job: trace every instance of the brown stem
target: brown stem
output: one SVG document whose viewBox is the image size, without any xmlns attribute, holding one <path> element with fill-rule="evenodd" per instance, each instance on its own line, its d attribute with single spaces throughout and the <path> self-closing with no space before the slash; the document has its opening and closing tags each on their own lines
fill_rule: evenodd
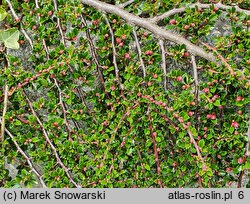
<svg viewBox="0 0 250 204">
<path fill-rule="evenodd" d="M 146 76 L 146 70 L 143 59 L 142 58 L 142 54 L 141 49 L 137 35 L 135 28 L 133 28 L 133 33 L 135 40 L 136 45 L 139 59 L 140 60 L 140 64 L 142 68 L 143 74 L 143 78 L 147 77 Z"/>
<path fill-rule="evenodd" d="M 68 140 L 71 140 L 72 141 L 71 133 L 71 129 L 67 119 L 67 113 L 66 113 L 67 111 L 65 107 L 65 105 L 62 99 L 62 92 L 56 79 L 54 77 L 54 83 L 56 86 L 58 90 L 59 98 L 59 102 L 61 106 L 63 114 L 64 120 L 65 126 L 66 124 L 66 128 L 68 135 Z"/>
<path fill-rule="evenodd" d="M 195 7 L 199 8 L 206 9 L 210 8 L 212 4 L 204 4 L 197 2 L 199 3 L 196 3 L 179 8 L 175 8 L 164 13 L 158 16 L 152 18 L 149 20 L 153 23 L 157 23 L 162 20 L 166 18 L 174 15 L 177 14 L 184 12 L 187 8 L 195 8 Z M 246 15 L 250 15 L 250 11 L 248 10 L 242 9 L 237 6 L 230 6 L 224 5 L 219 2 L 219 3 L 214 4 L 214 6 L 222 10 L 226 10 L 230 9 L 235 8 L 237 12 L 242 12 L 246 14 Z"/>
<path fill-rule="evenodd" d="M 153 23 L 152 23 L 146 19 L 142 18 L 141 18 L 126 11 L 122 9 L 117 6 L 108 4 L 97 0 L 81 0 L 82 3 L 89 6 L 92 6 L 101 11 L 114 14 L 119 16 L 125 20 L 129 23 L 133 25 L 136 25 L 143 28 L 148 30 L 155 34 L 155 35 L 164 39 L 169 40 L 178 44 L 182 44 L 186 45 L 187 49 L 188 50 L 195 55 L 199 56 L 210 61 L 211 61 L 215 62 L 215 58 L 211 53 L 207 53 L 206 51 L 199 47 L 195 45 L 180 35 L 176 34 L 169 30 L 166 30 Z"/>
<path fill-rule="evenodd" d="M 129 0 L 126 2 L 118 5 L 119 8 L 124 8 L 128 6 L 134 2 L 136 0 Z"/>
<path fill-rule="evenodd" d="M 82 23 L 86 28 L 86 34 L 89 44 L 91 53 L 97 68 L 97 69 L 99 80 L 101 84 L 103 90 L 105 90 L 105 84 L 102 72 L 102 67 L 99 62 L 98 59 L 98 58 L 94 44 L 91 37 L 90 30 L 87 25 L 87 23 L 82 14 L 81 17 Z"/>
<path fill-rule="evenodd" d="M 123 93 L 124 87 L 122 83 L 121 82 L 119 75 L 119 71 L 116 58 L 117 54 L 115 46 L 115 39 L 113 31 L 108 19 L 106 15 L 104 15 L 105 20 L 109 28 L 109 31 L 111 35 L 111 41 L 113 52 L 113 62 L 115 70 L 116 81 L 117 81 L 119 85 L 121 90 L 121 94 L 124 100 L 126 100 L 126 99 Z"/>
<path fill-rule="evenodd" d="M 58 15 L 57 17 L 57 25 L 59 29 L 61 35 L 61 39 L 64 46 L 66 46 L 66 43 L 62 27 L 60 18 L 59 17 Z M 53 0 L 55 11 L 58 11 L 57 1 L 55 0 Z"/>
<path fill-rule="evenodd" d="M 21 148 L 16 141 L 16 140 L 13 134 L 6 128 L 5 127 L 5 131 L 9 136 L 12 140 L 12 141 L 16 147 L 17 149 L 25 159 L 27 162 L 32 172 L 36 175 L 40 182 L 43 188 L 47 188 L 46 184 L 45 183 L 42 178 L 43 175 L 40 174 L 38 170 L 37 170 L 33 164 L 31 159 Z M 0 123 L 2 124 L 3 120 L 2 122 L 0 117 Z"/>
<path fill-rule="evenodd" d="M 24 92 L 23 92 L 26 97 L 26 99 L 32 113 L 35 117 L 37 121 L 42 129 L 42 131 L 47 143 L 48 143 L 53 152 L 53 153 L 56 158 L 57 162 L 62 168 L 66 174 L 70 181 L 75 187 L 80 188 L 81 188 L 74 180 L 72 176 L 69 172 L 69 170 L 64 164 L 59 156 L 59 153 L 58 155 L 57 150 L 50 139 L 49 140 L 49 135 L 46 130 L 37 114 L 34 109 L 31 102 L 28 97 L 26 93 Z"/>
<path fill-rule="evenodd" d="M 166 53 L 164 45 L 164 41 L 161 39 L 159 39 L 159 45 L 161 49 L 162 57 L 162 62 L 163 78 L 163 86 L 165 91 L 167 91 L 167 78 L 166 74 L 167 76 L 166 63 Z"/>
<path fill-rule="evenodd" d="M 160 177 L 161 172 L 160 163 L 160 162 L 157 149 L 157 144 L 155 139 L 155 135 L 154 134 L 152 125 L 151 120 L 150 114 L 148 114 L 149 124 L 150 122 L 149 126 L 151 137 L 153 143 L 154 149 L 154 154 L 157 168 L 156 170 L 159 177 Z M 162 187 L 163 187 L 161 179 L 158 179 L 158 183 L 162 189 Z"/>
</svg>

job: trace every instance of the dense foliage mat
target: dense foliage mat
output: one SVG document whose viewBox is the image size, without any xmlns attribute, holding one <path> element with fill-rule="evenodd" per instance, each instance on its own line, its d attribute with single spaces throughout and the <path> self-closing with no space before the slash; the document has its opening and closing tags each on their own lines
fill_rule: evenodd
<svg viewBox="0 0 250 204">
<path fill-rule="evenodd" d="M 5 0 L 0 10 L 1 29 L 0 34 L 1 51 L 0 90 L 1 148 L 0 173 L 0 187 L 7 187 L 179 187 L 214 187 L 247 186 L 249 165 L 248 144 L 250 132 L 249 124 L 250 82 L 250 32 L 249 1 L 238 1 L 226 0 L 219 3 L 207 1 L 184 0 L 142 1 L 114 1 L 80 0 L 71 1 L 61 0 L 23 0 Z"/>
</svg>

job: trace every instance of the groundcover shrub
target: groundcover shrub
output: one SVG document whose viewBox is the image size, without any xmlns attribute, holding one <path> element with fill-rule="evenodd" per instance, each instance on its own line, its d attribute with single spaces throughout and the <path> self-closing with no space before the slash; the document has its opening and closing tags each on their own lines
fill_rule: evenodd
<svg viewBox="0 0 250 204">
<path fill-rule="evenodd" d="M 250 136 L 249 120 L 250 62 L 250 5 L 248 0 L 235 1 L 229 0 L 220 1 L 170 0 L 155 1 L 145 0 L 116 1 L 80 0 L 69 1 L 63 0 L 4 0 L 1 6 L 0 13 L 1 26 L 0 35 L 1 50 L 0 95 L 1 146 L 0 187 L 170 187 L 249 187 L 249 172 L 248 143 Z"/>
</svg>

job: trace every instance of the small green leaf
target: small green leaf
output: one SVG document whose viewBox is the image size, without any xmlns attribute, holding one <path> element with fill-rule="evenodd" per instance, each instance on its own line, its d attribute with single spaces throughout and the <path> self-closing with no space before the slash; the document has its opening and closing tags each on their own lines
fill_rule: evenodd
<svg viewBox="0 0 250 204">
<path fill-rule="evenodd" d="M 146 171 L 147 170 L 150 171 L 150 167 L 147 163 L 145 166 Z"/>
<path fill-rule="evenodd" d="M 157 137 L 155 138 L 156 142 L 161 142 L 161 138 L 159 137 Z"/>
<path fill-rule="evenodd" d="M 203 139 L 198 142 L 199 147 L 202 147 L 200 148 L 204 147 L 205 143 L 205 141 Z"/>
<path fill-rule="evenodd" d="M 220 106 L 220 100 L 217 99 L 214 103 L 215 106 Z"/>
<path fill-rule="evenodd" d="M 234 131 L 234 127 L 231 126 L 229 129 L 229 132 L 232 134 Z"/>
</svg>

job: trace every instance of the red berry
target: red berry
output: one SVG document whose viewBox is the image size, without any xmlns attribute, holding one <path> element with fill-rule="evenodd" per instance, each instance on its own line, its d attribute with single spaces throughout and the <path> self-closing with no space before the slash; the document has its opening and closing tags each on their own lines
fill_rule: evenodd
<svg viewBox="0 0 250 204">
<path fill-rule="evenodd" d="M 126 39 L 126 35 L 124 34 L 120 37 L 124 40 Z"/>
<path fill-rule="evenodd" d="M 58 127 L 59 126 L 58 122 L 54 122 L 53 125 L 53 126 Z"/>
<path fill-rule="evenodd" d="M 240 158 L 237 159 L 239 160 L 237 160 L 239 164 L 241 164 L 245 161 L 244 160 L 241 156 Z"/>
<path fill-rule="evenodd" d="M 156 131 L 155 133 L 154 131 L 152 134 L 152 137 L 156 137 L 157 135 Z"/>
<path fill-rule="evenodd" d="M 111 86 L 111 90 L 114 91 L 115 90 L 115 86 Z"/>
<path fill-rule="evenodd" d="M 184 52 L 183 56 L 186 58 L 190 55 L 189 54 L 188 52 Z"/>
<path fill-rule="evenodd" d="M 153 78 L 156 78 L 154 79 L 158 78 L 158 75 L 157 74 L 153 74 Z"/>
<path fill-rule="evenodd" d="M 150 80 L 148 83 L 148 86 L 151 86 L 152 84 L 152 82 Z"/>
<path fill-rule="evenodd" d="M 104 37 L 105 39 L 109 37 L 109 34 L 105 34 Z"/>
<path fill-rule="evenodd" d="M 130 59 L 130 54 L 129 53 L 125 53 L 125 57 L 126 59 Z"/>
<path fill-rule="evenodd" d="M 192 27 L 195 27 L 195 24 L 194 23 L 190 23 L 191 28 Z"/>
<path fill-rule="evenodd" d="M 153 55 L 153 51 L 149 50 L 148 50 L 144 53 L 150 56 Z"/>
<path fill-rule="evenodd" d="M 218 7 L 214 7 L 213 11 L 217 12 L 219 9 Z"/>
<path fill-rule="evenodd" d="M 19 40 L 19 42 L 22 46 L 25 42 L 24 40 Z"/>
<path fill-rule="evenodd" d="M 212 114 L 211 117 L 212 120 L 215 120 L 216 119 L 216 115 Z"/>
<path fill-rule="evenodd" d="M 145 36 L 143 37 L 148 37 L 148 33 L 146 32 L 145 31 L 143 35 Z"/>
<path fill-rule="evenodd" d="M 114 18 L 112 22 L 115 23 L 118 21 L 115 19 Z"/>
<path fill-rule="evenodd" d="M 237 96 L 236 101 L 240 102 L 241 101 L 243 100 L 243 97 L 241 96 Z"/>
<path fill-rule="evenodd" d="M 96 27 L 98 24 L 98 20 L 94 20 L 93 23 Z"/>
<path fill-rule="evenodd" d="M 50 16 L 54 15 L 53 14 L 53 11 L 48 11 L 47 15 Z"/>
<path fill-rule="evenodd" d="M 219 109 L 223 109 L 223 106 L 221 105 L 218 106 Z"/>
<path fill-rule="evenodd" d="M 178 22 L 174 19 L 172 19 L 168 22 L 172 25 L 176 25 L 177 23 Z"/>
<path fill-rule="evenodd" d="M 177 166 L 177 162 L 173 162 L 172 166 L 173 164 L 173 167 L 175 167 Z"/>
<path fill-rule="evenodd" d="M 106 121 L 102 122 L 103 127 L 104 126 L 107 126 L 109 124 L 107 123 L 109 122 Z"/>
<path fill-rule="evenodd" d="M 191 102 L 190 103 L 191 106 L 193 106 L 197 104 L 193 101 Z"/>
<path fill-rule="evenodd" d="M 37 30 L 37 26 L 35 25 L 33 25 L 32 28 L 32 30 Z"/>
<path fill-rule="evenodd" d="M 207 119 L 211 119 L 212 115 L 211 114 L 207 114 Z"/>
<path fill-rule="evenodd" d="M 185 122 L 184 121 L 182 117 L 180 117 L 179 119 L 178 117 L 178 121 L 181 123 Z"/>
<path fill-rule="evenodd" d="M 118 44 L 120 45 L 118 46 L 123 47 L 124 45 L 124 43 L 122 42 Z"/>
<path fill-rule="evenodd" d="M 205 88 L 202 90 L 204 93 L 208 93 L 209 92 L 209 88 Z"/>
<path fill-rule="evenodd" d="M 178 82 L 182 81 L 182 76 L 178 76 L 176 79 L 178 80 L 176 81 L 180 81 Z"/>
<path fill-rule="evenodd" d="M 184 28 L 186 30 L 187 30 L 191 27 L 189 25 L 185 25 Z"/>
<path fill-rule="evenodd" d="M 60 50 L 59 53 L 60 55 L 63 54 L 64 50 Z"/>
<path fill-rule="evenodd" d="M 125 141 L 122 141 L 120 145 L 121 149 L 125 144 Z"/>
<path fill-rule="evenodd" d="M 15 19 L 16 23 L 20 22 L 22 20 L 19 18 L 17 18 Z"/>
<path fill-rule="evenodd" d="M 189 116 L 193 116 L 194 112 L 190 111 L 188 113 Z"/>
<path fill-rule="evenodd" d="M 123 41 L 119 38 L 116 38 L 116 41 L 118 44 L 122 42 Z"/>
<path fill-rule="evenodd" d="M 231 125 L 232 127 L 236 128 L 240 127 L 239 126 L 238 122 L 234 121 L 233 121 Z"/>
</svg>

